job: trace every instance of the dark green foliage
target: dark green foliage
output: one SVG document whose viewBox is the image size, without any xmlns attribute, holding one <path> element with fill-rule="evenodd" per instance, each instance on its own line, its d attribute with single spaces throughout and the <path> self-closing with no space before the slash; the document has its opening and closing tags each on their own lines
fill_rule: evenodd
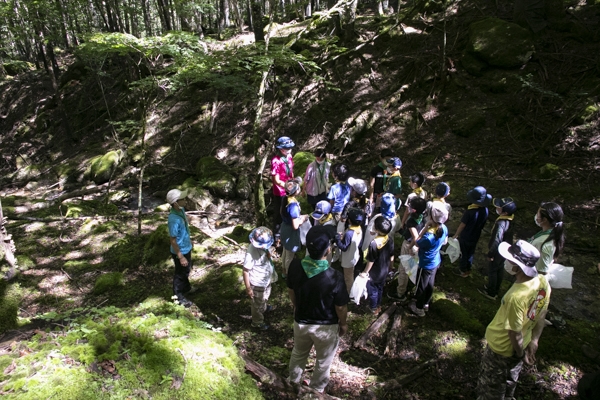
<svg viewBox="0 0 600 400">
<path fill-rule="evenodd" d="M 435 305 L 434 309 L 437 314 L 443 315 L 446 321 L 457 329 L 463 330 L 479 337 L 483 336 L 485 329 L 481 322 L 474 318 L 472 314 L 463 307 L 447 299 L 440 299 L 434 303 Z"/>
<path fill-rule="evenodd" d="M 237 225 L 229 236 L 233 239 L 239 243 L 249 243 L 249 235 L 252 229 L 248 229 L 241 225 Z"/>
<path fill-rule="evenodd" d="M 145 236 L 135 236 L 127 235 L 116 244 L 109 249 L 105 255 L 105 260 L 103 264 L 105 268 L 117 271 L 122 271 L 126 269 L 134 269 L 141 265 L 143 261 L 143 250 L 147 237 Z"/>
<path fill-rule="evenodd" d="M 111 272 L 102 275 L 96 279 L 94 290 L 94 294 L 100 294 L 105 293 L 112 290 L 120 290 L 119 287 L 124 285 L 124 278 L 123 273 L 119 272 Z"/>
</svg>

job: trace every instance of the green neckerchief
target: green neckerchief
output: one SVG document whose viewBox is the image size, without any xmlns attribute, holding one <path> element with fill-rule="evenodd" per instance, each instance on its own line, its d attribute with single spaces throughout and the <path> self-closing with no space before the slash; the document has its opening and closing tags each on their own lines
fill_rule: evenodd
<svg viewBox="0 0 600 400">
<path fill-rule="evenodd" d="M 497 222 L 501 220 L 507 220 L 512 221 L 514 218 L 514 214 L 512 215 L 501 215 L 496 219 L 496 223 Z"/>
<path fill-rule="evenodd" d="M 181 211 L 176 210 L 174 207 L 171 207 L 170 213 L 175 215 L 183 219 L 188 235 L 190 235 L 190 232 L 189 225 L 185 211 L 183 207 L 182 206 Z"/>
<path fill-rule="evenodd" d="M 384 174 L 384 187 L 386 191 L 389 191 L 390 190 L 389 185 L 390 187 L 393 178 L 396 177 L 401 178 L 401 175 L 399 171 L 397 170 L 390 175 Z"/>
<path fill-rule="evenodd" d="M 387 168 L 387 164 L 385 165 L 384 166 L 383 162 L 381 162 L 378 164 L 382 169 L 386 170 Z"/>
<path fill-rule="evenodd" d="M 421 223 L 423 219 L 423 214 L 420 214 L 416 219 L 411 213 L 411 217 L 417 224 L 417 225 Z"/>
<path fill-rule="evenodd" d="M 327 186 L 324 178 L 325 166 L 326 160 L 325 162 L 324 160 L 322 164 L 318 164 L 315 160 L 315 162 L 317 169 L 318 174 L 317 177 L 317 188 L 320 194 L 321 193 L 325 191 L 326 191 L 326 186 Z M 323 191 L 319 191 L 322 189 L 323 187 Z"/>
<path fill-rule="evenodd" d="M 286 169 L 286 176 L 289 177 L 291 176 L 290 171 L 288 156 L 286 155 L 282 155 L 282 161 L 284 162 Z"/>
<path fill-rule="evenodd" d="M 301 264 L 308 278 L 311 278 L 328 269 L 329 267 L 329 263 L 326 259 L 324 260 L 314 260 L 307 255 L 301 262 Z"/>
<path fill-rule="evenodd" d="M 539 237 L 543 235 L 548 235 L 552 232 L 552 228 L 545 231 L 541 231 L 535 234 L 529 241 L 530 243 L 532 242 Z"/>
<path fill-rule="evenodd" d="M 476 204 L 472 204 L 468 206 L 469 211 L 470 210 L 472 209 L 476 209 L 482 207 L 484 207 Z"/>
</svg>

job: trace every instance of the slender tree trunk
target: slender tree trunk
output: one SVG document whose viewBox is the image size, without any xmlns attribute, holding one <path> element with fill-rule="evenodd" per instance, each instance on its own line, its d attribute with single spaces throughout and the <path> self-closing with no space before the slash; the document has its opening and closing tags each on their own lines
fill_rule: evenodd
<svg viewBox="0 0 600 400">
<path fill-rule="evenodd" d="M 153 34 L 151 22 L 149 16 L 150 10 L 149 12 L 149 7 L 148 0 L 141 0 L 141 4 L 142 8 L 144 22 L 146 34 L 148 36 L 152 36 Z"/>
<path fill-rule="evenodd" d="M 66 19 L 64 11 L 60 0 L 56 0 L 55 2 L 57 11 L 60 18 L 60 28 L 66 50 L 70 47 L 66 24 Z"/>
<path fill-rule="evenodd" d="M 260 3 L 258 3 L 258 0 L 250 0 L 251 2 L 252 12 L 253 30 L 255 38 L 255 42 L 265 42 L 264 28 L 262 20 L 262 12 Z"/>
</svg>

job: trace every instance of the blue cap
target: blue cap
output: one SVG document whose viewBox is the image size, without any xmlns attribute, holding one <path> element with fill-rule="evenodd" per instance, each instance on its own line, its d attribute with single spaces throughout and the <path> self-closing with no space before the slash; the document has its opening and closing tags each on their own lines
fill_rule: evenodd
<svg viewBox="0 0 600 400">
<path fill-rule="evenodd" d="M 491 203 L 492 199 L 491 195 L 487 193 L 486 189 L 482 186 L 477 186 L 472 189 L 467 193 L 467 197 L 468 201 L 474 204 L 482 206 L 487 206 Z"/>
<path fill-rule="evenodd" d="M 381 214 L 385 217 L 389 219 L 390 219 L 394 218 L 396 214 L 395 209 L 395 198 L 393 194 L 389 193 L 384 193 L 381 200 Z"/>
<path fill-rule="evenodd" d="M 273 244 L 274 240 L 272 231 L 266 227 L 262 226 L 258 227 L 251 231 L 249 238 L 250 242 L 254 247 L 262 249 L 268 249 Z"/>
<path fill-rule="evenodd" d="M 286 136 L 283 136 L 277 139 L 276 148 L 279 149 L 290 149 L 294 147 L 295 143 L 290 138 Z"/>
<path fill-rule="evenodd" d="M 392 166 L 396 168 L 401 168 L 402 166 L 402 161 L 397 157 L 392 157 L 388 159 L 387 158 L 386 162 L 388 166 Z"/>
<path fill-rule="evenodd" d="M 319 220 L 331 212 L 331 205 L 329 201 L 323 200 L 317 203 L 315 207 L 315 211 L 311 214 L 312 216 L 315 220 Z"/>
</svg>

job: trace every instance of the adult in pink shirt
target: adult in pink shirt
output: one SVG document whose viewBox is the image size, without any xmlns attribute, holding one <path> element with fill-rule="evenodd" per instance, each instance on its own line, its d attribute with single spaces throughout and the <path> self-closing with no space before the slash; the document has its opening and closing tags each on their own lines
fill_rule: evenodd
<svg viewBox="0 0 600 400">
<path fill-rule="evenodd" d="M 274 208 L 273 223 L 273 232 L 275 236 L 276 245 L 279 245 L 280 237 L 280 227 L 282 222 L 281 211 L 282 199 L 286 196 L 285 187 L 285 183 L 294 177 L 293 166 L 293 159 L 291 154 L 291 150 L 295 145 L 293 141 L 287 136 L 281 136 L 276 143 L 276 153 L 271 162 L 271 172 L 273 187 L 273 204 Z"/>
</svg>

